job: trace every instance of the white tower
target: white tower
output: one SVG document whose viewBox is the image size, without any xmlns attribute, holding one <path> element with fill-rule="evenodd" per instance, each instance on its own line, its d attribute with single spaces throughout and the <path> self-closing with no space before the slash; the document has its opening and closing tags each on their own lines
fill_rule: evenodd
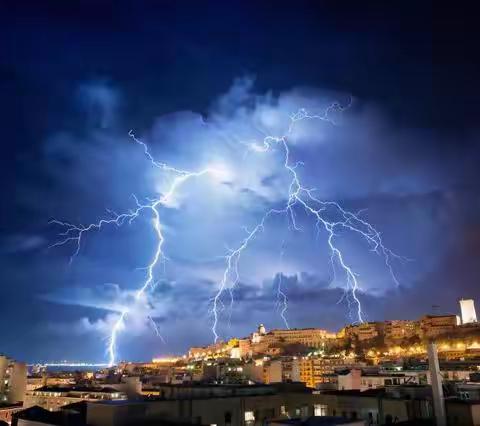
<svg viewBox="0 0 480 426">
<path fill-rule="evenodd" d="M 461 316 L 462 324 L 476 323 L 477 322 L 477 318 L 475 310 L 474 301 L 473 299 L 460 299 L 459 303 L 460 303 Z"/>
</svg>

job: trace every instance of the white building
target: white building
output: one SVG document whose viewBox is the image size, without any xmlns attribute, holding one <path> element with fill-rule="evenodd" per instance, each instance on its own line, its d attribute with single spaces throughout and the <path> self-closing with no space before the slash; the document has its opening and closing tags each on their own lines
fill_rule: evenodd
<svg viewBox="0 0 480 426">
<path fill-rule="evenodd" d="M 421 377 L 425 376 L 424 382 L 427 382 L 426 372 L 416 371 L 389 372 L 383 371 L 367 371 L 357 368 L 353 368 L 338 373 L 338 390 L 356 390 L 365 391 L 371 389 L 383 388 L 387 386 L 395 385 L 420 384 L 421 380 Z"/>
<path fill-rule="evenodd" d="M 460 303 L 461 316 L 462 324 L 476 323 L 477 322 L 477 318 L 475 310 L 474 301 L 473 299 L 460 299 L 459 303 Z"/>
</svg>

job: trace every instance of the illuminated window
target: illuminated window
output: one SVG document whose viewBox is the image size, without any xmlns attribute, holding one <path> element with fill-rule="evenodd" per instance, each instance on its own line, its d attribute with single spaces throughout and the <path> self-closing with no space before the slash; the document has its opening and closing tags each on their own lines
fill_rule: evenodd
<svg viewBox="0 0 480 426">
<path fill-rule="evenodd" d="M 314 416 L 327 416 L 328 408 L 328 406 L 323 404 L 314 404 Z"/>
<path fill-rule="evenodd" d="M 280 408 L 280 414 L 282 415 L 286 415 L 287 413 L 286 406 L 284 405 L 283 404 Z"/>
<path fill-rule="evenodd" d="M 244 418 L 246 422 L 255 421 L 255 416 L 253 411 L 245 411 L 245 414 Z"/>
<path fill-rule="evenodd" d="M 245 411 L 244 416 L 245 421 L 245 425 L 249 426 L 253 426 L 255 423 L 255 413 L 252 411 Z"/>
</svg>

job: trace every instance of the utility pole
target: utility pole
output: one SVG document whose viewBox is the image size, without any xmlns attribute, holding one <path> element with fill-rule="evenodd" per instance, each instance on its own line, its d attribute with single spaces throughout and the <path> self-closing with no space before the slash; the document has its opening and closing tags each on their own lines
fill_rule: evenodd
<svg viewBox="0 0 480 426">
<path fill-rule="evenodd" d="M 427 346 L 428 350 L 428 354 L 429 368 L 431 376 L 433 399 L 434 410 L 436 425 L 439 426 L 446 426 L 446 421 L 445 406 L 442 383 L 442 378 L 440 372 L 437 347 L 435 341 L 430 341 Z"/>
</svg>

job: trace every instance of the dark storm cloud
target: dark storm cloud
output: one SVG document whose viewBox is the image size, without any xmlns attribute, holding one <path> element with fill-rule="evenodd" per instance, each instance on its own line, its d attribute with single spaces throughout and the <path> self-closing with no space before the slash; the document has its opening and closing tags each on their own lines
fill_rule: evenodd
<svg viewBox="0 0 480 426">
<path fill-rule="evenodd" d="M 114 90 L 104 81 L 95 81 L 82 84 L 78 88 L 76 96 L 79 106 L 83 109 L 86 114 L 87 122 L 89 126 L 105 129 L 113 126 L 117 115 L 117 111 L 120 106 L 120 101 L 118 92 Z"/>
<path fill-rule="evenodd" d="M 344 235 L 338 237 L 349 261 L 359 274 L 360 296 L 368 319 L 418 316 L 436 304 L 446 311 L 455 311 L 458 296 L 477 297 L 479 204 L 478 171 L 478 134 L 471 102 L 445 102 L 432 93 L 433 59 L 428 7 L 404 8 L 386 4 L 354 6 L 345 10 L 307 3 L 275 8 L 252 4 L 174 5 L 127 7 L 120 1 L 115 4 L 38 6 L 36 1 L 26 8 L 15 4 L 0 14 L 6 43 L 0 64 L 2 134 L 4 142 L 0 168 L 4 190 L 1 214 L 0 263 L 4 283 L 0 309 L 15 326 L 5 330 L 3 351 L 26 360 L 69 357 L 100 360 L 104 355 L 102 338 L 142 280 L 156 240 L 151 235 L 151 218 L 147 216 L 121 229 L 114 228 L 87 235 L 73 264 L 68 264 L 74 246 L 47 249 L 61 230 L 47 225 L 53 217 L 86 224 L 110 210 L 125 211 L 134 206 L 133 193 L 142 199 L 163 190 L 169 181 L 149 166 L 140 148 L 127 136 L 130 129 L 149 144 L 156 158 L 191 170 L 226 160 L 233 174 L 218 182 L 194 181 L 163 213 L 168 259 L 155 291 L 140 303 L 119 339 L 120 356 L 138 359 L 185 350 L 187 346 L 211 341 L 209 303 L 217 288 L 226 251 L 244 237 L 243 226 L 251 227 L 265 208 L 284 202 L 286 178 L 279 157 L 246 153 L 245 145 L 270 133 L 283 133 L 289 114 L 304 106 L 317 113 L 334 99 L 350 108 L 335 118 L 337 126 L 305 121 L 290 139 L 293 159 L 306 162 L 300 172 L 307 185 L 316 188 L 320 197 L 336 200 L 351 211 L 358 211 L 379 229 L 387 246 L 411 260 L 394 265 L 401 284 L 396 288 L 384 265 L 361 240 Z M 348 310 L 342 302 L 342 276 L 334 281 L 323 236 L 316 239 L 308 217 L 298 216 L 303 232 L 289 232 L 284 219 L 273 219 L 241 260 L 241 280 L 234 293 L 236 303 L 230 314 L 227 293 L 221 322 L 222 336 L 246 335 L 261 321 L 269 328 L 283 326 L 277 306 L 276 284 L 280 273 L 289 302 L 288 319 L 292 326 L 320 326 L 335 329 L 349 321 Z M 464 57 L 436 68 L 435 79 L 448 69 L 448 80 L 433 82 L 447 92 L 468 87 L 468 99 L 475 100 L 472 68 Z M 167 343 L 166 347 L 153 335 L 147 314 L 157 320 Z M 452 80 L 451 71 L 459 68 L 461 77 Z M 18 321 L 18 310 L 29 307 Z"/>
<path fill-rule="evenodd" d="M 121 340 L 144 338 L 152 332 L 151 317 L 162 324 L 166 341 L 175 340 L 179 329 L 194 321 L 204 323 L 203 332 L 185 330 L 184 336 L 198 344 L 210 339 L 211 305 L 224 265 L 225 244 L 235 246 L 244 234 L 241 226 L 252 226 L 266 208 L 285 202 L 288 180 L 279 157 L 250 151 L 249 144 L 261 144 L 265 134 L 281 135 L 287 131 L 290 114 L 303 107 L 313 108 L 312 113 L 320 113 L 333 95 L 313 88 L 291 89 L 275 95 L 256 92 L 252 79 L 242 78 L 234 82 L 231 89 L 212 103 L 212 107 L 206 115 L 188 111 L 170 114 L 155 119 L 150 130 L 138 136 L 148 142 L 156 157 L 182 168 L 197 170 L 212 164 L 226 168 L 225 182 L 195 181 L 176 196 L 162 215 L 166 239 L 167 275 L 157 272 L 165 283 L 134 305 Z M 413 260 L 393 265 L 401 280 L 401 287 L 396 288 L 385 264 L 370 253 L 361 240 L 350 235 L 338 235 L 349 262 L 359 274 L 360 298 L 367 319 L 378 319 L 387 315 L 382 307 L 387 300 L 411 300 L 411 292 L 431 292 L 429 277 L 449 253 L 449 245 L 462 230 L 468 217 L 455 186 L 470 171 L 467 165 L 454 162 L 444 152 L 436 152 L 436 161 L 431 161 L 433 136 L 412 129 L 402 130 L 377 108 L 355 99 L 334 124 L 314 120 L 299 123 L 290 137 L 292 158 L 305 161 L 299 172 L 308 187 L 315 187 L 319 198 L 338 201 L 351 210 L 358 211 L 381 231 L 385 242 L 397 252 Z M 115 126 L 119 116 L 118 99 L 126 99 L 119 87 L 99 86 L 97 82 L 83 82 L 78 90 L 88 99 L 71 98 L 87 121 L 81 134 L 65 131 L 49 135 L 44 144 L 41 166 L 52 181 L 54 194 L 31 187 L 26 189 L 22 202 L 45 217 L 52 214 L 52 205 L 66 216 L 75 216 L 80 223 L 87 223 L 105 212 L 106 207 L 120 212 L 133 206 L 132 192 L 142 198 L 163 191 L 171 183 L 146 161 L 141 150 Z M 299 215 L 298 222 L 305 232 L 288 232 L 284 220 L 272 220 L 241 259 L 241 282 L 233 291 L 235 302 L 231 311 L 227 293 L 220 312 L 222 337 L 246 333 L 259 322 L 282 327 L 276 291 L 279 271 L 283 271 L 282 288 L 288 298 L 287 319 L 292 326 L 317 325 L 334 329 L 355 320 L 354 307 L 346 307 L 341 270 L 334 281 L 323 234 L 316 237 L 310 218 Z M 109 229 L 86 236 L 65 277 L 70 282 L 68 286 L 52 283 L 52 289 L 38 296 L 50 303 L 88 309 L 86 315 L 64 321 L 46 321 L 43 332 L 51 336 L 96 335 L 106 337 L 117 315 L 134 301 L 135 290 L 144 278 L 144 271 L 137 268 L 147 263 L 155 243 L 150 228 L 150 217 L 143 217 L 125 229 Z M 66 265 L 76 247 L 69 245 L 49 250 L 49 262 Z M 406 302 L 401 315 L 412 315 L 428 306 L 417 307 Z M 412 156 L 407 146 L 420 146 L 418 156 Z M 279 249 L 286 241 L 285 256 L 279 261 Z M 49 232 L 49 240 L 55 241 L 54 233 Z M 451 172 L 447 176 L 441 171 L 446 168 Z M 37 203 L 39 197 L 50 202 Z"/>
<path fill-rule="evenodd" d="M 43 236 L 37 235 L 25 235 L 17 234 L 8 236 L 1 244 L 2 249 L 1 249 L 4 253 L 15 254 L 13 253 L 27 252 L 40 249 L 42 247 L 46 247 L 47 241 Z"/>
</svg>

